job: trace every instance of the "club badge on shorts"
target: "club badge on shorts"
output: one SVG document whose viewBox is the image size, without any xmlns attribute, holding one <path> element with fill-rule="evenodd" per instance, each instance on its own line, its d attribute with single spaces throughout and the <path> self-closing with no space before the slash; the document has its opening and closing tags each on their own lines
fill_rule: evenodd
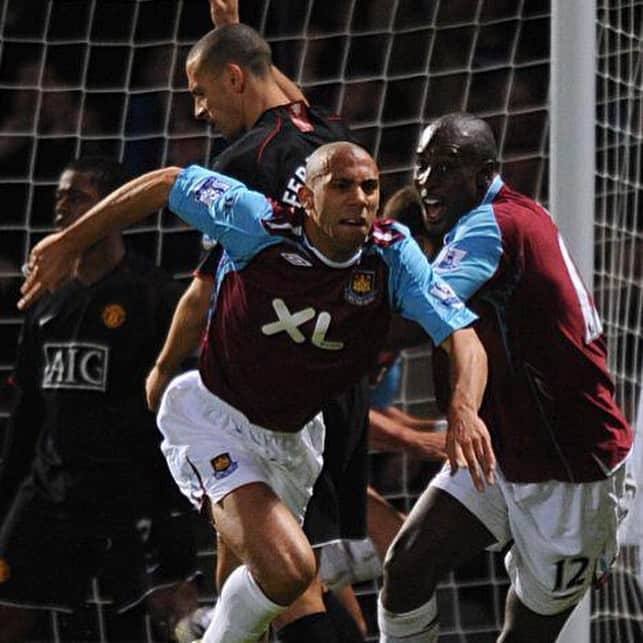
<svg viewBox="0 0 643 643">
<path fill-rule="evenodd" d="M 214 475 L 216 479 L 222 479 L 233 473 L 238 467 L 238 463 L 232 460 L 230 454 L 226 452 L 213 457 L 210 462 L 214 471 Z"/>
<path fill-rule="evenodd" d="M 364 306 L 372 303 L 375 299 L 377 292 L 375 286 L 375 272 L 370 270 L 356 270 L 351 274 L 349 282 L 345 289 L 345 299 L 350 303 L 359 306 Z"/>
</svg>

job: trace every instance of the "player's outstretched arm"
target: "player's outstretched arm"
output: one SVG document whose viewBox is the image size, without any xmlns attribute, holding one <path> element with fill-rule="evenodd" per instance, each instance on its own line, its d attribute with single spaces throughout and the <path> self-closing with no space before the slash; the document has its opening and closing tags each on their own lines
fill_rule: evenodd
<svg viewBox="0 0 643 643">
<path fill-rule="evenodd" d="M 47 290 L 55 290 L 72 274 L 77 260 L 84 250 L 112 231 L 126 227 L 145 218 L 149 213 L 159 209 L 167 204 L 171 189 L 181 169 L 176 167 L 169 167 L 147 173 L 125 184 L 104 198 L 64 231 L 47 236 L 32 249 L 27 266 L 27 279 L 21 288 L 22 296 L 17 307 L 22 310 L 27 309 Z"/>
<path fill-rule="evenodd" d="M 483 398 L 487 380 L 488 368 L 486 353 L 474 330 L 466 327 L 453 333 L 442 345 L 449 355 L 451 364 L 452 395 L 448 410 L 447 453 L 453 473 L 458 469 L 458 461 L 461 455 L 466 462 L 475 487 L 480 491 L 484 491 L 484 481 L 492 485 L 494 481 L 495 457 L 489 433 L 486 426 L 477 413 Z"/>
<path fill-rule="evenodd" d="M 238 0 L 209 0 L 211 18 L 215 28 L 227 24 L 235 24 L 239 23 L 239 17 Z M 278 68 L 273 65 L 271 67 L 274 80 L 282 91 L 291 102 L 302 101 L 307 105 L 309 104 L 305 96 L 297 84 L 280 71 Z"/>
<path fill-rule="evenodd" d="M 147 405 L 150 410 L 157 412 L 162 395 L 169 382 L 178 371 L 181 365 L 198 347 L 206 324 L 207 314 L 215 282 L 196 276 L 179 301 L 173 316 L 166 340 L 153 368 L 148 375 L 145 384 Z"/>
<path fill-rule="evenodd" d="M 408 452 L 421 459 L 436 460 L 442 460 L 446 458 L 446 437 L 444 433 L 437 433 L 420 430 L 408 426 L 378 409 L 370 409 L 369 414 L 369 446 L 378 450 L 400 452 Z"/>
</svg>

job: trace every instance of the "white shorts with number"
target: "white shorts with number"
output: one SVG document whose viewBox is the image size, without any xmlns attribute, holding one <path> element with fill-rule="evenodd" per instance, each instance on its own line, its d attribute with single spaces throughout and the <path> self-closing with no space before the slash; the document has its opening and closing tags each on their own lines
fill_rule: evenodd
<svg viewBox="0 0 643 643">
<path fill-rule="evenodd" d="M 173 477 L 184 495 L 200 509 L 206 495 L 216 504 L 232 491 L 244 485 L 255 482 L 265 482 L 301 522 L 315 482 L 321 470 L 325 428 L 320 414 L 295 433 L 275 432 L 250 423 L 245 415 L 210 392 L 203 384 L 198 371 L 189 371 L 172 380 L 162 399 L 157 421 L 164 438 L 161 446 Z"/>
<path fill-rule="evenodd" d="M 497 468 L 496 483 L 481 493 L 474 489 L 468 470 L 462 468 L 452 477 L 447 464 L 430 484 L 447 492 L 458 500 L 481 521 L 498 542 L 488 549 L 499 550 L 513 540 L 513 544 L 505 558 L 505 565 L 517 596 L 530 610 L 543 615 L 557 614 L 575 605 L 582 597 L 589 586 L 609 570 L 618 553 L 617 528 L 626 512 L 623 507 L 625 466 L 621 466 L 610 478 L 595 482 L 575 484 L 556 481 L 523 484 L 508 482 Z"/>
</svg>

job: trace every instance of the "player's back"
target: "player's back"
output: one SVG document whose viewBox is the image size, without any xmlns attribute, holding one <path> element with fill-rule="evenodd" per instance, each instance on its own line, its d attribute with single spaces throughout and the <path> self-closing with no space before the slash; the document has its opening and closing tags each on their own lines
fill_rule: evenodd
<svg viewBox="0 0 643 643">
<path fill-rule="evenodd" d="M 251 129 L 235 141 L 218 156 L 213 165 L 213 169 L 243 182 L 250 188 L 288 206 L 299 206 L 297 193 L 304 180 L 306 158 L 321 145 L 340 140 L 352 140 L 348 128 L 338 116 L 319 108 L 306 106 L 303 102 L 294 102 L 266 110 Z"/>
<path fill-rule="evenodd" d="M 624 459 L 631 445 L 631 431 L 613 398 L 614 388 L 607 366 L 606 348 L 597 313 L 549 213 L 532 200 L 504 185 L 491 203 L 502 242 L 502 254 L 496 273 L 471 300 L 472 308 L 482 314 L 483 320 L 479 325 L 482 338 L 489 353 L 490 381 L 488 396 L 494 402 L 485 406 L 485 417 L 497 429 L 495 438 L 503 463 L 503 470 L 509 479 L 523 481 L 554 479 L 576 481 L 601 479 Z"/>
</svg>

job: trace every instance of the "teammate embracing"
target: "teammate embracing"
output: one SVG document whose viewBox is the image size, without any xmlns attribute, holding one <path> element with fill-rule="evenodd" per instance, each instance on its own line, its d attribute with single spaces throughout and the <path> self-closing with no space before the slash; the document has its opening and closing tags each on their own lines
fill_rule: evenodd
<svg viewBox="0 0 643 643">
<path fill-rule="evenodd" d="M 457 113 L 441 117 L 424 129 L 419 145 L 415 185 L 422 204 L 426 232 L 434 238 L 444 236 L 444 245 L 433 262 L 434 270 L 481 316 L 475 328 L 489 356 L 489 383 L 481 411 L 491 433 L 498 460 L 497 483 L 478 493 L 465 471 L 446 468 L 429 484 L 388 552 L 378 614 L 382 642 L 427 643 L 437 641 L 438 625 L 435 585 L 445 573 L 487 547 L 503 547 L 513 541 L 505 560 L 511 583 L 506 604 L 504 627 L 498 641 L 516 643 L 553 643 L 572 610 L 592 584 L 609 570 L 617 551 L 616 531 L 622 512 L 624 465 L 632 444 L 632 432 L 613 398 L 614 387 L 607 368 L 606 347 L 598 314 L 549 213 L 538 204 L 508 187 L 496 171 L 496 143 L 488 124 L 473 115 Z M 446 381 L 444 369 L 438 377 Z"/>
</svg>

